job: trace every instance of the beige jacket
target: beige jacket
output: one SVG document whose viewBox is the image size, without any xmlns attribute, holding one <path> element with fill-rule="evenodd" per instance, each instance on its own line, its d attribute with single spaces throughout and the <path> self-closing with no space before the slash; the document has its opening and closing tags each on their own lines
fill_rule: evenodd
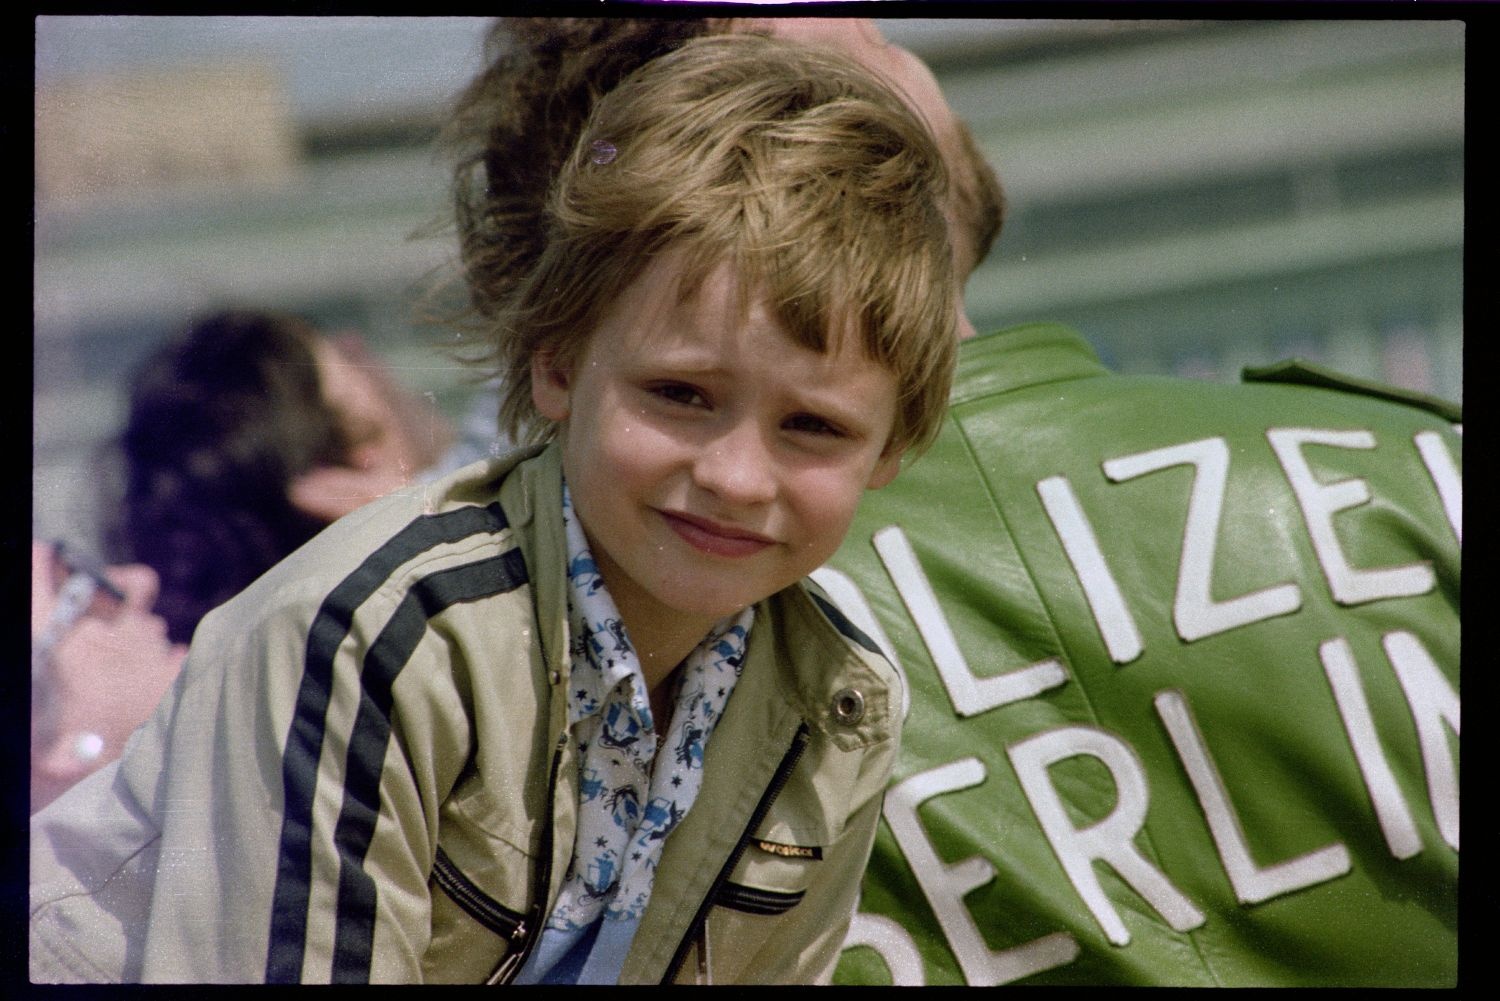
<svg viewBox="0 0 1500 1001">
<path fill-rule="evenodd" d="M 383 499 L 338 522 L 202 623 L 183 674 L 116 764 L 91 777 L 32 820 L 30 970 L 35 981 L 245 982 L 267 980 L 407 982 L 504 980 L 515 973 L 556 899 L 573 848 L 578 765 L 565 731 L 569 668 L 559 459 L 552 448 L 471 466 L 443 480 Z M 896 673 L 818 592 L 809 585 L 787 589 L 759 605 L 742 678 L 707 749 L 702 793 L 665 848 L 650 903 L 622 973 L 622 981 L 815 982 L 829 977 L 852 912 L 897 744 L 901 701 Z"/>
</svg>

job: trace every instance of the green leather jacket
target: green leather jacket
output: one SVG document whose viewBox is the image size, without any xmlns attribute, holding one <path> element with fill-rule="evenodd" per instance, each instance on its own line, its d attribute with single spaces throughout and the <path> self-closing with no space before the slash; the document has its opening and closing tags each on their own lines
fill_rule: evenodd
<svg viewBox="0 0 1500 1001">
<path fill-rule="evenodd" d="M 1456 408 L 1294 364 L 1254 373 L 1237 385 L 1109 374 L 1075 332 L 1036 324 L 965 343 L 949 417 L 936 447 L 886 489 L 868 497 L 844 546 L 819 580 L 898 660 L 911 689 L 910 715 L 860 908 L 835 982 L 1240 985 L 1451 985 L 1457 969 L 1460 453 Z"/>
<path fill-rule="evenodd" d="M 503 981 L 514 973 L 555 903 L 573 847 L 578 765 L 565 731 L 569 671 L 560 464 L 551 447 L 525 462 L 522 455 L 473 465 L 447 478 L 377 501 L 332 526 L 202 623 L 182 675 L 117 763 L 92 776 L 32 819 L 30 975 L 34 981 L 329 982 Z M 899 691 L 895 672 L 813 587 L 798 585 L 759 604 L 741 679 L 706 751 L 702 793 L 668 842 L 621 981 L 805 982 L 827 979 L 851 915 L 900 732 Z"/>
</svg>

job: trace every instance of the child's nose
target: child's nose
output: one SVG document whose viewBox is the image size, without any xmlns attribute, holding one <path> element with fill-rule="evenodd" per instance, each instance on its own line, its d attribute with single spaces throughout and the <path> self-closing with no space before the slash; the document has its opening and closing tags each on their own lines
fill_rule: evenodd
<svg viewBox="0 0 1500 1001">
<path fill-rule="evenodd" d="M 759 430 L 748 422 L 738 422 L 723 433 L 706 444 L 694 464 L 694 481 L 700 488 L 712 492 L 728 505 L 747 506 L 767 503 L 775 497 L 777 486 L 774 459 Z"/>
</svg>

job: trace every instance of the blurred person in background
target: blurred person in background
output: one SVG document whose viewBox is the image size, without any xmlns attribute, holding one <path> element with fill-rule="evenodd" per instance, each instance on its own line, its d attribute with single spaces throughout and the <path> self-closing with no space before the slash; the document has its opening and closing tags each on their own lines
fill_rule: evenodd
<svg viewBox="0 0 1500 1001">
<path fill-rule="evenodd" d="M 453 436 L 442 416 L 404 389 L 356 335 L 325 336 L 301 318 L 263 311 L 231 310 L 203 317 L 154 352 L 141 366 L 131 386 L 129 418 L 119 441 L 125 481 L 114 524 L 107 527 L 117 563 L 103 570 L 76 550 L 37 541 L 32 550 L 33 691 L 31 809 L 40 809 L 79 779 L 118 757 L 129 734 L 150 714 L 178 669 L 197 621 L 341 515 L 410 482 L 435 462 Z"/>
<path fill-rule="evenodd" d="M 109 532 L 115 556 L 151 567 L 161 579 L 156 611 L 166 620 L 172 642 L 187 643 L 198 621 L 338 517 L 411 481 L 437 461 L 452 440 L 452 429 L 432 407 L 402 388 L 356 335 L 325 335 L 301 318 L 267 311 L 229 310 L 199 319 L 149 355 L 130 385 L 128 422 L 118 441 L 124 481 L 117 522 Z"/>
<path fill-rule="evenodd" d="M 66 547 L 34 540 L 31 555 L 32 712 L 31 717 L 31 812 L 41 809 L 82 777 L 119 757 L 128 736 L 146 718 L 179 671 L 187 648 L 168 639 L 166 623 L 151 611 L 159 589 L 156 574 L 146 565 L 124 565 L 102 568 Z"/>
<path fill-rule="evenodd" d="M 1446 985 L 1456 980 L 1461 479 L 1457 406 L 1295 362 L 1247 373 L 1243 386 L 1111 374 L 1077 332 L 1040 322 L 981 336 L 966 324 L 949 419 L 932 452 L 915 471 L 865 499 L 851 534 L 819 580 L 898 658 L 910 683 L 911 715 L 855 925 L 835 982 L 1240 985 Z M 954 254 L 961 276 L 981 262 L 1001 228 L 1001 188 L 924 64 L 862 19 L 557 19 L 501 19 L 451 129 L 460 238 L 472 306 L 481 325 L 536 253 L 539 214 L 557 167 L 594 100 L 635 68 L 701 33 L 766 31 L 842 49 L 892 81 L 927 121 L 949 161 Z"/>
</svg>

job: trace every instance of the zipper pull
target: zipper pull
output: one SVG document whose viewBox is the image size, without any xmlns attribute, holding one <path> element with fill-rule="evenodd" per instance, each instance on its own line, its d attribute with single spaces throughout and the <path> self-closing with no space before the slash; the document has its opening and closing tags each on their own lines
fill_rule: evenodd
<svg viewBox="0 0 1500 1001">
<path fill-rule="evenodd" d="M 507 983 L 517 972 L 522 960 L 527 931 L 525 919 L 517 923 L 509 936 L 511 944 L 509 951 L 486 983 L 490 985 Z"/>
<path fill-rule="evenodd" d="M 708 947 L 706 920 L 700 925 L 696 944 L 697 962 L 697 984 L 712 985 Z"/>
</svg>

